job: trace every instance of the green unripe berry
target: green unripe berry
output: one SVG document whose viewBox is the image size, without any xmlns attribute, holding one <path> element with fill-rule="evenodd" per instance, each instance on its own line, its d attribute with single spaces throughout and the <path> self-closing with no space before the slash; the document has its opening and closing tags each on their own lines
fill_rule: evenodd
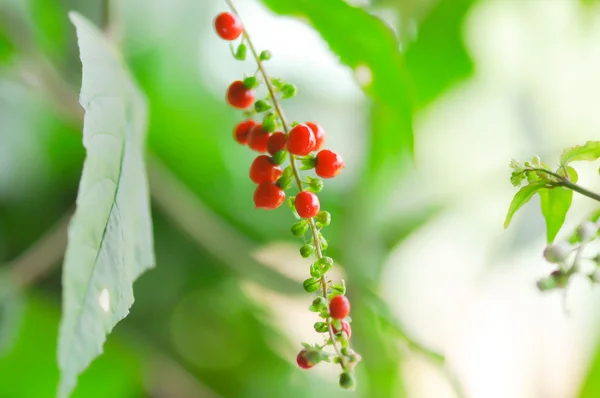
<svg viewBox="0 0 600 398">
<path fill-rule="evenodd" d="M 339 379 L 339 384 L 342 389 L 349 390 L 354 390 L 356 387 L 356 380 L 353 374 L 351 373 L 346 371 L 346 372 L 341 373 Z"/>
</svg>

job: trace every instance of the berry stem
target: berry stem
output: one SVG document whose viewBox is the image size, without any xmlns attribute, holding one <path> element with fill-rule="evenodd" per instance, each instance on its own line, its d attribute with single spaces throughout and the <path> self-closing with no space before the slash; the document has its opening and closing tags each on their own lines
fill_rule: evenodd
<svg viewBox="0 0 600 398">
<path fill-rule="evenodd" d="M 281 120 L 285 134 L 289 134 L 290 129 L 284 113 L 269 76 L 265 68 L 245 27 L 242 34 L 251 51 L 252 54 L 263 77 L 276 112 Z M 332 325 L 331 316 L 326 319 L 328 327 L 328 331 L 331 342 L 340 360 L 340 365 L 344 371 L 349 370 L 349 366 L 347 360 L 342 354 L 340 345 L 336 338 Z M 309 218 L 308 221 L 316 250 L 317 261 L 323 258 L 321 243 L 318 234 L 318 230 L 314 218 Z M 291 166 L 296 184 L 300 192 L 304 190 L 302 181 L 296 163 L 296 157 L 291 153 L 289 153 Z M 321 290 L 321 294 L 328 302 L 327 286 L 326 275 L 322 275 L 320 280 Z M 241 17 L 231 0 L 225 0 L 232 11 L 241 21 Z"/>
</svg>

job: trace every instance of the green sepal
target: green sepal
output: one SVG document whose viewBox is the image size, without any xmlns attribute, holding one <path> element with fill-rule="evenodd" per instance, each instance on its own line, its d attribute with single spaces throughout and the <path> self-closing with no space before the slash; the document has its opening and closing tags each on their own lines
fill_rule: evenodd
<svg viewBox="0 0 600 398">
<path fill-rule="evenodd" d="M 342 284 L 340 284 L 334 283 L 332 286 L 332 296 L 339 295 L 344 295 L 346 292 L 345 282 L 342 280 Z"/>
<path fill-rule="evenodd" d="M 337 319 L 332 319 L 331 323 L 333 327 L 337 330 L 341 330 L 342 329 L 341 324 L 341 320 Z"/>
<path fill-rule="evenodd" d="M 254 89 L 258 87 L 259 86 L 259 82 L 257 78 L 253 76 L 249 76 L 251 77 L 246 77 L 243 81 L 244 86 L 249 89 Z"/>
<path fill-rule="evenodd" d="M 316 164 L 316 158 L 312 155 L 307 155 L 309 156 L 302 157 L 301 160 L 301 164 L 299 168 L 302 170 L 309 170 L 315 168 Z M 307 178 L 309 180 L 309 184 L 311 181 L 311 177 L 307 177 Z"/>
<path fill-rule="evenodd" d="M 273 156 L 272 154 L 271 160 L 272 160 L 274 164 L 281 165 L 287 158 L 288 152 L 284 150 L 280 150 L 282 151 L 277 151 Z"/>
</svg>

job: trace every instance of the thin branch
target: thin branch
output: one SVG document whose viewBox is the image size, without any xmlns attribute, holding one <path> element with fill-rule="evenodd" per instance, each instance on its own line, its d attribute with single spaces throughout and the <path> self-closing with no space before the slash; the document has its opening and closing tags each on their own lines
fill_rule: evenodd
<svg viewBox="0 0 600 398">
<path fill-rule="evenodd" d="M 11 262 L 8 266 L 18 288 L 24 288 L 46 275 L 54 266 L 58 265 L 64 254 L 67 244 L 67 235 L 68 227 L 72 212 L 69 212 L 63 216 L 41 237 L 23 253 Z"/>
<path fill-rule="evenodd" d="M 600 202 L 600 195 L 586 189 L 570 181 L 569 179 L 551 171 L 541 168 L 528 168 L 524 171 L 532 171 L 544 173 L 553 177 L 558 180 L 557 182 L 559 185 L 570 189 L 596 201 Z"/>
</svg>

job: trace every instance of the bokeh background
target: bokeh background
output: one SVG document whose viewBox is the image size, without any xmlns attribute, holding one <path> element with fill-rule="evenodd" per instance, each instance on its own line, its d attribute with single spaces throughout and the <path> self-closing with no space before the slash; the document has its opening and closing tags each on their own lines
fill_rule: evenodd
<svg viewBox="0 0 600 398">
<path fill-rule="evenodd" d="M 600 125 L 600 6 L 593 0 L 366 0 L 349 2 L 385 20 L 397 33 L 416 100 L 413 108 L 383 106 L 362 92 L 370 74 L 363 67 L 353 70 L 341 64 L 320 34 L 303 18 L 277 16 L 269 9 L 287 1 L 238 0 L 239 11 L 259 48 L 273 51 L 270 72 L 298 85 L 299 95 L 283 104 L 290 119 L 319 121 L 328 132 L 328 146 L 343 154 L 347 168 L 337 180 L 327 181 L 321 204 L 334 216 L 326 235 L 353 304 L 353 345 L 364 357 L 357 370 L 359 387 L 354 394 L 337 390 L 337 369 L 325 363 L 307 373 L 295 368 L 295 357 L 301 341 L 318 342 L 307 307 L 311 299 L 300 286 L 309 271 L 288 228 L 294 220 L 286 209 L 269 212 L 254 210 L 248 171 L 253 155 L 233 142 L 230 131 L 242 116 L 225 105 L 224 92 L 229 82 L 255 70 L 252 61 L 237 63 L 212 29 L 213 16 L 227 8 L 221 0 L 124 0 L 107 6 L 103 0 L 0 0 L 0 273 L 0 398 L 40 398 L 53 397 L 57 383 L 56 344 L 61 301 L 60 265 L 66 221 L 73 210 L 84 154 L 81 142 L 81 110 L 76 100 L 82 76 L 74 32 L 66 13 L 75 9 L 99 25 L 118 20 L 125 58 L 150 105 L 148 162 L 158 268 L 144 274 L 135 284 L 136 301 L 129 315 L 110 335 L 103 354 L 81 377 L 75 398 L 313 397 L 318 396 L 441 398 L 457 396 L 457 382 L 465 398 L 563 398 L 600 396 L 600 353 L 598 345 L 600 293 L 579 279 L 565 292 L 538 293 L 534 282 L 552 269 L 543 261 L 544 223 L 535 199 L 517 215 L 508 232 L 501 226 L 514 189 L 509 182 L 509 158 L 527 159 L 536 154 L 552 164 L 562 148 L 598 138 Z M 415 141 L 414 162 L 406 157 L 394 119 L 412 119 Z M 563 233 L 567 234 L 595 205 L 576 196 Z M 581 166 L 581 185 L 599 190 L 597 169 Z M 338 30 L 326 34 L 341 41 L 353 32 Z M 388 91 L 386 99 L 403 98 L 407 93 Z M 338 26 L 335 13 L 330 15 L 332 27 Z M 322 0 L 320 6 L 326 12 L 330 2 Z M 444 353 L 444 364 L 432 352 Z"/>
</svg>

